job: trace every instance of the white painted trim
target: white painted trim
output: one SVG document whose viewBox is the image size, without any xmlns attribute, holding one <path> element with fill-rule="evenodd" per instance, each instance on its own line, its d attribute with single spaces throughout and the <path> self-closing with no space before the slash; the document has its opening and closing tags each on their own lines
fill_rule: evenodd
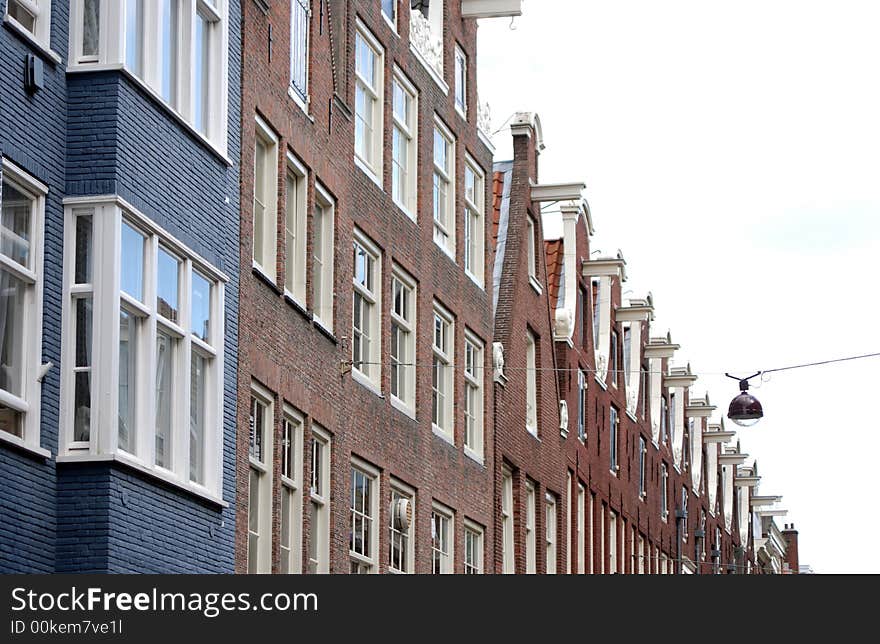
<svg viewBox="0 0 880 644">
<path fill-rule="evenodd" d="M 366 24 L 359 17 L 355 19 L 355 58 L 357 58 L 357 36 L 362 37 L 375 56 L 374 65 L 375 87 L 371 87 L 361 80 L 356 70 L 357 64 L 355 60 L 354 89 L 356 96 L 357 84 L 362 84 L 373 97 L 374 104 L 372 112 L 372 139 L 370 143 L 375 160 L 375 167 L 370 165 L 369 161 L 361 158 L 356 147 L 354 151 L 355 161 L 360 160 L 367 169 L 367 175 L 375 175 L 376 182 L 381 187 L 381 179 L 384 169 L 384 117 L 385 49 Z M 357 114 L 353 116 L 356 122 Z"/>
<path fill-rule="evenodd" d="M 56 64 L 62 64 L 62 59 L 60 55 L 51 49 L 48 35 L 44 40 L 32 33 L 7 13 L 4 17 L 3 23 L 38 51 L 42 55 L 48 58 Z M 44 22 L 43 20 L 38 22 Z"/>
</svg>

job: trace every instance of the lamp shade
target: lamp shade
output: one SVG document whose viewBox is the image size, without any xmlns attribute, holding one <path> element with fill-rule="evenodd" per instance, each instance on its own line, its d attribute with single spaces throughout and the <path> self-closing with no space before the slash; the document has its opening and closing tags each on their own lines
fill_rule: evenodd
<svg viewBox="0 0 880 644">
<path fill-rule="evenodd" d="M 742 391 L 730 402 L 728 413 L 728 418 L 738 425 L 745 427 L 754 426 L 763 416 L 763 411 L 760 402 L 753 396 L 746 391 Z"/>
</svg>

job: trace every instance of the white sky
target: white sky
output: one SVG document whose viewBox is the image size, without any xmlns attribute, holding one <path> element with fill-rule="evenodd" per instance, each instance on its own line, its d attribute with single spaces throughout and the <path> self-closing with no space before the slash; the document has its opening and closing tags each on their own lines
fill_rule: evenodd
<svg viewBox="0 0 880 644">
<path fill-rule="evenodd" d="M 722 372 L 746 375 L 761 369 L 880 351 L 876 278 L 880 275 L 880 84 L 878 80 L 880 2 L 860 1 L 525 0 L 521 18 L 482 20 L 479 29 L 479 91 L 491 105 L 494 130 L 516 110 L 540 114 L 547 148 L 540 158 L 541 182 L 585 180 L 596 229 L 592 247 L 608 254 L 624 250 L 632 298 L 653 291 L 656 310 L 655 335 L 669 331 L 682 348 L 675 360 L 701 374 L 694 391 L 708 391 L 720 419 L 738 388 Z M 789 514 L 776 523 L 794 522 L 800 533 L 800 561 L 820 572 L 880 572 L 880 561 L 870 550 L 880 526 L 876 483 L 878 358 L 778 373 L 752 392 L 762 401 L 766 417 L 754 428 L 739 429 L 743 450 L 759 460 L 760 494 L 781 494 Z M 511 158 L 509 131 L 507 126 L 493 137 L 497 159 Z"/>
</svg>

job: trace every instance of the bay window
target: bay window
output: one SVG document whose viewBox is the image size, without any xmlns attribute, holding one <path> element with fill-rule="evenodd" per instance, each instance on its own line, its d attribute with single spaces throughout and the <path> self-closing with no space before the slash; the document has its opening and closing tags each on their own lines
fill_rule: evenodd
<svg viewBox="0 0 880 644">
<path fill-rule="evenodd" d="M 86 458 L 112 456 L 202 495 L 220 497 L 222 487 L 223 290 L 226 276 L 121 200 L 92 203 L 81 197 L 67 200 L 65 251 L 65 298 L 63 307 L 62 386 L 62 457 Z"/>
<path fill-rule="evenodd" d="M 2 165 L 2 184 L 0 224 L 0 439 L 44 453 L 40 445 L 40 385 L 39 380 L 41 350 L 44 206 L 47 188 L 4 159 Z"/>
</svg>

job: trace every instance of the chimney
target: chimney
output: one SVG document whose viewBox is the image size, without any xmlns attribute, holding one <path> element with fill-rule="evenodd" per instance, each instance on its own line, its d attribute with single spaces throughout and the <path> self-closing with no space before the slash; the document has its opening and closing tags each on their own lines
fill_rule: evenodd
<svg viewBox="0 0 880 644">
<path fill-rule="evenodd" d="M 788 564 L 791 574 L 798 574 L 799 569 L 798 542 L 798 533 L 793 523 L 791 524 L 786 524 L 782 534 L 786 542 L 785 562 Z"/>
</svg>

